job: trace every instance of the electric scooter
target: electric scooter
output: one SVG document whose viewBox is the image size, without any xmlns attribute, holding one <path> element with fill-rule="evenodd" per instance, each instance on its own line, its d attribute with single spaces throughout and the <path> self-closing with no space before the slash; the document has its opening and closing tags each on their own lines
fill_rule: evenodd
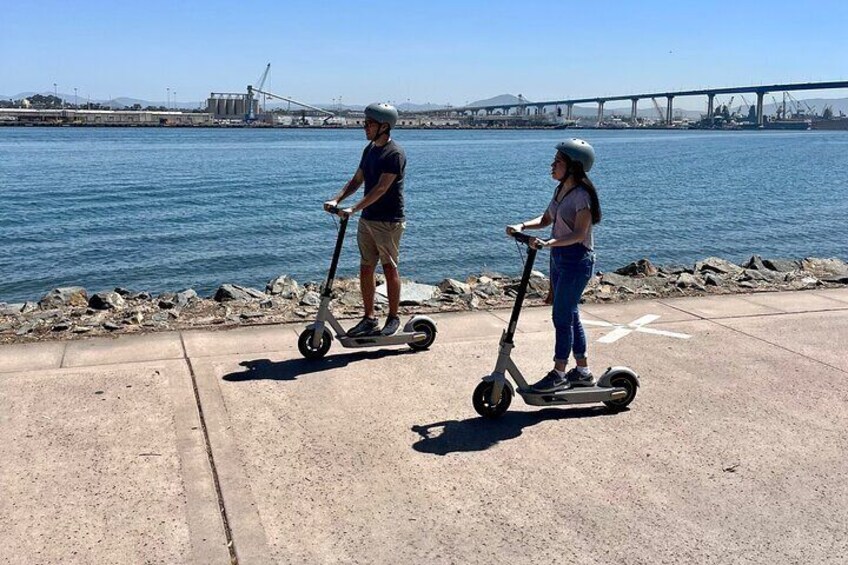
<svg viewBox="0 0 848 565">
<path fill-rule="evenodd" d="M 484 377 L 473 393 L 472 402 L 477 413 L 484 417 L 494 419 L 504 414 L 509 407 L 516 390 L 528 405 L 543 406 L 580 404 L 602 402 L 612 411 L 621 411 L 632 402 L 635 397 L 639 383 L 638 375 L 629 368 L 620 366 L 608 368 L 594 386 L 573 388 L 541 393 L 532 389 L 511 358 L 511 352 L 514 347 L 513 340 L 537 251 L 529 243 L 534 237 L 522 232 L 515 232 L 512 237 L 529 248 L 522 277 L 508 327 L 501 336 L 497 361 L 493 372 Z M 517 390 L 506 377 L 507 372 L 517 384 Z"/>
<path fill-rule="evenodd" d="M 349 336 L 331 311 L 329 305 L 334 296 L 332 288 L 349 219 L 347 216 L 341 218 L 337 239 L 327 279 L 322 290 L 320 303 L 315 322 L 309 325 L 299 336 L 298 347 L 301 354 L 306 358 L 312 360 L 321 358 L 329 351 L 333 338 L 330 328 L 335 332 L 335 337 L 344 348 L 356 348 L 407 344 L 411 348 L 418 351 L 428 349 L 435 341 L 437 330 L 435 322 L 429 317 L 417 315 L 411 318 L 399 332 L 389 336 L 382 336 L 379 330 L 367 335 Z M 330 207 L 327 211 L 332 214 L 339 214 L 339 207 Z"/>
</svg>

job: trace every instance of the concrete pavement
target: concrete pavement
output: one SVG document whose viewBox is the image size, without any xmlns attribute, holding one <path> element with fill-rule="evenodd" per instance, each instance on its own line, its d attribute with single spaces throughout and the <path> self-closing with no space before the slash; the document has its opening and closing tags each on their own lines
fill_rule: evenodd
<svg viewBox="0 0 848 565">
<path fill-rule="evenodd" d="M 515 399 L 509 412 L 496 422 L 479 419 L 470 404 L 471 390 L 491 367 L 509 311 L 437 315 L 440 335 L 430 352 L 412 353 L 403 348 L 372 351 L 344 350 L 336 343 L 321 362 L 301 360 L 295 343 L 301 326 L 266 326 L 224 331 L 192 331 L 0 347 L 0 561 L 7 563 L 679 563 L 844 563 L 848 544 L 848 289 L 584 305 L 592 364 L 597 374 L 612 363 L 632 366 L 643 384 L 630 410 L 615 415 L 593 406 L 536 410 Z M 524 311 L 514 355 L 524 374 L 537 379 L 549 368 L 553 337 L 548 308 Z"/>
</svg>

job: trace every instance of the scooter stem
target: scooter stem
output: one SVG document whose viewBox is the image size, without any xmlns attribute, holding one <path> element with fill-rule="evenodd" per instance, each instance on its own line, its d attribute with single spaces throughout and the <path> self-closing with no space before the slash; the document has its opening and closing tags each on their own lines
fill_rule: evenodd
<svg viewBox="0 0 848 565">
<path fill-rule="evenodd" d="M 509 325 L 504 336 L 504 343 L 513 344 L 513 337 L 516 330 L 518 320 L 525 296 L 530 277 L 538 249 L 528 246 L 528 253 L 518 291 L 512 312 Z"/>
<path fill-rule="evenodd" d="M 322 296 L 331 296 L 332 292 L 332 286 L 335 276 L 341 252 L 347 226 L 349 219 L 349 215 L 341 218 L 337 239 L 330 267 L 327 279 L 322 292 Z"/>
</svg>

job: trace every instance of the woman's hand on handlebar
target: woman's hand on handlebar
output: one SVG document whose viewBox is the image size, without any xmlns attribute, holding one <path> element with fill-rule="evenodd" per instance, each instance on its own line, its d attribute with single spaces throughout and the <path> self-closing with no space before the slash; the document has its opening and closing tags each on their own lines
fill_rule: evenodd
<svg viewBox="0 0 848 565">
<path fill-rule="evenodd" d="M 546 247 L 549 247 L 552 240 L 546 240 L 534 237 L 528 243 L 529 246 L 538 250 L 542 249 Z"/>
<path fill-rule="evenodd" d="M 521 232 L 523 228 L 523 224 L 516 224 L 512 225 L 508 225 L 506 228 L 506 234 L 510 236 L 511 236 L 516 233 Z"/>
</svg>

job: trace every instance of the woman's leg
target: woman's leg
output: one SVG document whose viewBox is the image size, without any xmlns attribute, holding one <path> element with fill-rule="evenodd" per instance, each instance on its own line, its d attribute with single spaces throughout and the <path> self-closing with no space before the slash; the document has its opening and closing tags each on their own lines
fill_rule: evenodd
<svg viewBox="0 0 848 565">
<path fill-rule="evenodd" d="M 573 344 L 573 352 L 576 363 L 578 367 L 588 368 L 587 349 L 587 342 L 583 325 L 580 318 L 579 307 L 579 301 L 585 288 L 592 276 L 594 271 L 594 256 L 591 254 L 581 261 L 577 269 L 580 275 L 576 285 L 575 290 L 579 287 L 579 292 L 572 316 L 572 329 L 574 337 Z"/>
<path fill-rule="evenodd" d="M 573 356 L 578 367 L 588 367 L 587 354 L 587 345 L 584 328 L 580 319 L 579 308 L 573 312 L 572 324 L 573 340 Z"/>
<path fill-rule="evenodd" d="M 556 276 L 556 282 L 554 286 L 554 295 L 552 311 L 552 317 L 555 330 L 555 351 L 554 360 L 556 370 L 564 371 L 574 343 L 573 313 L 577 306 L 578 294 L 576 301 L 574 287 L 578 282 L 573 264 L 554 260 L 552 266 L 552 282 Z"/>
</svg>

